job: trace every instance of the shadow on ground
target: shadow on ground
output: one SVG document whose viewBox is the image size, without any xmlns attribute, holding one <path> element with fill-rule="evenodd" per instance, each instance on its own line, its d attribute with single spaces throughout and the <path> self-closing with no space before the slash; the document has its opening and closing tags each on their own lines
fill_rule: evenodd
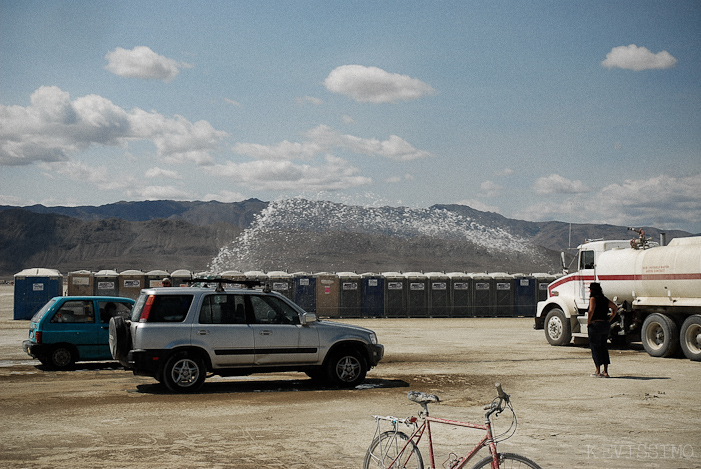
<svg viewBox="0 0 701 469">
<path fill-rule="evenodd" d="M 325 386 L 311 379 L 267 380 L 254 380 L 246 381 L 238 377 L 236 381 L 223 380 L 206 382 L 195 394 L 249 393 L 270 392 L 329 391 L 339 391 L 338 387 Z M 381 389 L 410 387 L 406 381 L 399 379 L 366 379 L 363 383 L 349 390 L 354 391 L 362 391 L 368 389 Z M 149 394 L 173 394 L 163 385 L 159 383 L 137 385 L 135 392 Z"/>
</svg>

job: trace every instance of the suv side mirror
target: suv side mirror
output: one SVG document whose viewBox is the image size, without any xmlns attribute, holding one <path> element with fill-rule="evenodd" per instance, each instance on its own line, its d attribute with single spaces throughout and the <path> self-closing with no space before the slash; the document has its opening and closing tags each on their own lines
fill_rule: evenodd
<svg viewBox="0 0 701 469">
<path fill-rule="evenodd" d="M 300 314 L 300 323 L 303 325 L 307 325 L 317 321 L 317 316 L 313 313 L 309 313 L 305 312 L 305 313 Z"/>
</svg>

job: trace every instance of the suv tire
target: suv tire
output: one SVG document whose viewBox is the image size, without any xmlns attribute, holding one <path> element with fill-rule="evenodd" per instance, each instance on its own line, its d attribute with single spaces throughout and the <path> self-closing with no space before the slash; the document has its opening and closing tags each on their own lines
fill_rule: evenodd
<svg viewBox="0 0 701 469">
<path fill-rule="evenodd" d="M 131 348 L 131 334 L 129 322 L 123 317 L 119 316 L 115 316 L 110 319 L 109 328 L 109 344 L 110 352 L 113 358 L 121 362 L 125 360 L 127 355 Z"/>
<path fill-rule="evenodd" d="M 203 360 L 195 355 L 190 354 L 186 352 L 181 352 L 173 355 L 167 360 L 162 373 L 163 382 L 169 390 L 179 393 L 184 393 L 195 392 L 201 387 L 205 380 L 206 376 L 206 367 Z"/>
<path fill-rule="evenodd" d="M 330 385 L 339 387 L 350 388 L 354 387 L 361 383 L 364 379 L 368 370 L 365 358 L 355 349 L 346 348 L 335 352 L 331 355 L 326 365 L 326 375 Z"/>
</svg>

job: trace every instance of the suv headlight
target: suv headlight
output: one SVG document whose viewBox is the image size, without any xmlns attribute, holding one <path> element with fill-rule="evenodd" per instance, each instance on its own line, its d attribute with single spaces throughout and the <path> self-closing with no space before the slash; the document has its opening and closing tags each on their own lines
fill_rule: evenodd
<svg viewBox="0 0 701 469">
<path fill-rule="evenodd" d="M 378 343 L 376 334 L 373 332 L 372 331 L 369 335 L 370 342 L 375 345 Z"/>
</svg>

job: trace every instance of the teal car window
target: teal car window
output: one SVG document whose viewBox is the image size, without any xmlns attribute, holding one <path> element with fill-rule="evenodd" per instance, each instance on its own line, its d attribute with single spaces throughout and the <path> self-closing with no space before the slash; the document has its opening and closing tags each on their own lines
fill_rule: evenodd
<svg viewBox="0 0 701 469">
<path fill-rule="evenodd" d="M 34 315 L 31 320 L 31 322 L 35 322 L 35 323 L 39 322 L 45 313 L 56 303 L 57 299 L 55 298 L 49 301 L 38 311 Z"/>
<path fill-rule="evenodd" d="M 64 302 L 54 315 L 51 320 L 52 323 L 94 323 L 95 319 L 94 310 L 92 301 L 76 300 L 70 300 Z"/>
<path fill-rule="evenodd" d="M 129 317 L 132 307 L 132 303 L 112 301 L 99 301 L 98 306 L 100 313 L 100 322 L 107 324 L 111 318 L 116 316 Z"/>
</svg>

